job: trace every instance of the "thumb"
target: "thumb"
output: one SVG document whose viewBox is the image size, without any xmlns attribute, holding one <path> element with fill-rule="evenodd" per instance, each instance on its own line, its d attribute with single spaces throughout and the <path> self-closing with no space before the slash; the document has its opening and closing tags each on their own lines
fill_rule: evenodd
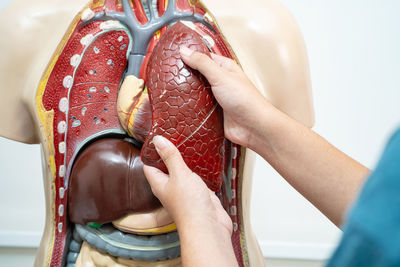
<svg viewBox="0 0 400 267">
<path fill-rule="evenodd" d="M 192 68 L 197 70 L 205 76 L 211 86 L 216 86 L 220 79 L 222 72 L 221 67 L 208 56 L 202 53 L 194 51 L 183 45 L 180 49 L 180 54 L 184 62 Z"/>
<path fill-rule="evenodd" d="M 181 176 L 182 172 L 189 171 L 189 169 L 183 159 L 179 151 L 170 141 L 165 138 L 161 136 L 155 136 L 152 141 L 159 155 L 165 164 L 172 179 Z"/>
<path fill-rule="evenodd" d="M 145 165 L 144 164 L 143 169 L 144 173 L 151 187 L 153 194 L 162 201 L 163 197 L 165 194 L 165 189 L 168 182 L 168 175 L 156 168 L 151 166 Z"/>
</svg>

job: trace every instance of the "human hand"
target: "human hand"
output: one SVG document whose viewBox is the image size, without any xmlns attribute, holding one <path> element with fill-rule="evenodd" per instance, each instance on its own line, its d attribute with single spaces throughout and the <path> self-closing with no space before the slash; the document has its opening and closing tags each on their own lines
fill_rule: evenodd
<svg viewBox="0 0 400 267">
<path fill-rule="evenodd" d="M 186 47 L 181 47 L 180 52 L 183 61 L 192 68 L 201 72 L 209 82 L 212 88 L 213 93 L 217 101 L 223 109 L 225 137 L 235 143 L 251 148 L 252 144 L 256 144 L 253 140 L 258 139 L 256 135 L 260 132 L 258 128 L 259 124 L 260 113 L 267 112 L 267 109 L 272 106 L 257 89 L 248 78 L 237 63 L 233 60 L 216 54 L 211 54 L 211 58 L 204 54 L 192 50 Z"/>
<path fill-rule="evenodd" d="M 217 196 L 206 185 L 200 177 L 189 169 L 185 163 L 178 149 L 168 140 L 160 136 L 154 136 L 153 142 L 158 153 L 168 169 L 169 175 L 154 167 L 144 165 L 144 172 L 148 180 L 154 194 L 172 216 L 178 228 L 178 232 L 181 229 L 195 229 L 201 227 L 216 227 L 220 230 L 225 231 L 230 237 L 232 233 L 232 222 L 229 216 L 223 208 Z"/>
</svg>

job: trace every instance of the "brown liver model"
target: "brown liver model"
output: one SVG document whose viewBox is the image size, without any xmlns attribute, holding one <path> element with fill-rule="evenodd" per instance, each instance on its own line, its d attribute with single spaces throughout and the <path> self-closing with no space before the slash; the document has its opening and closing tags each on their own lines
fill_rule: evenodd
<svg viewBox="0 0 400 267">
<path fill-rule="evenodd" d="M 127 140 L 112 138 L 107 138 L 96 141 L 87 147 L 77 158 L 74 164 L 71 174 L 69 201 L 69 217 L 72 222 L 82 224 L 86 224 L 90 222 L 105 223 L 112 221 L 132 212 L 148 211 L 160 207 L 161 205 L 157 198 L 152 194 L 151 189 L 143 173 L 143 164 L 140 158 L 140 150 Z"/>
</svg>

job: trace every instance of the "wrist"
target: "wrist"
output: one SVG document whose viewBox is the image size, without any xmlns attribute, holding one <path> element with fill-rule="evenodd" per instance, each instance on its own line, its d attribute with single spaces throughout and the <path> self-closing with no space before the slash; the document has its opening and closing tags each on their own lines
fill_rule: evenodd
<svg viewBox="0 0 400 267">
<path fill-rule="evenodd" d="M 260 148 L 264 147 L 273 133 L 274 129 L 278 123 L 280 111 L 275 108 L 269 101 L 263 98 L 253 104 L 252 113 L 253 120 L 249 121 L 248 134 L 248 143 L 247 147 L 254 151 L 258 153 Z"/>
<path fill-rule="evenodd" d="M 190 220 L 178 225 L 178 230 L 181 246 L 181 254 L 183 266 L 237 266 L 237 264 L 231 240 L 231 233 L 227 229 L 216 223 L 211 223 L 212 220 L 204 219 L 198 220 Z M 207 258 L 203 256 L 207 254 Z"/>
<path fill-rule="evenodd" d="M 175 222 L 180 235 L 191 236 L 195 231 L 197 235 L 201 233 L 205 234 L 211 233 L 214 235 L 218 235 L 231 239 L 231 234 L 227 228 L 216 220 L 207 216 L 191 216 L 189 215 L 184 218 L 179 219 Z"/>
</svg>

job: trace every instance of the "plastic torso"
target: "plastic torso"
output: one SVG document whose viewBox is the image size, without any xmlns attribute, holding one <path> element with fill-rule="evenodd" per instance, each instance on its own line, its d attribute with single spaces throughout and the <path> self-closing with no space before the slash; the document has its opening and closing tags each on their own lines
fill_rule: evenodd
<svg viewBox="0 0 400 267">
<path fill-rule="evenodd" d="M 61 139 L 56 142 L 59 120 L 55 122 L 54 117 L 59 111 L 62 97 L 58 98 L 53 107 L 37 112 L 37 104 L 43 95 L 36 92 L 41 73 L 65 30 L 67 21 L 72 21 L 71 15 L 81 9 L 82 2 L 70 2 L 62 9 L 44 1 L 38 3 L 30 9 L 31 13 L 18 9 L 22 3 L 14 2 L 3 13 L 8 14 L 14 10 L 13 19 L 19 21 L 34 16 L 36 10 L 49 10 L 48 14 L 39 16 L 39 21 L 57 19 L 64 13 L 66 21 L 55 24 L 18 24 L 21 28 L 22 34 L 15 29 L 10 32 L 16 36 L 10 39 L 20 45 L 29 38 L 46 39 L 49 47 L 41 47 L 38 42 L 31 42 L 27 50 L 36 51 L 38 56 L 31 58 L 31 64 L 22 64 L 23 58 L 13 58 L 3 55 L 11 71 L 17 69 L 32 75 L 26 77 L 23 87 L 17 87 L 15 75 L 5 75 L 10 72 L 1 71 L 5 77 L 5 83 L 16 90 L 10 92 L 1 87 L 2 93 L 10 99 L 3 107 L 10 114 L 19 114 L 20 127 L 11 127 L 12 131 L 1 133 L 7 137 L 26 142 L 36 142 L 40 140 L 43 145 L 44 156 L 45 168 L 45 179 L 47 208 L 46 229 L 36 262 L 39 267 L 57 258 L 53 254 L 60 249 L 68 231 L 68 223 L 63 216 L 58 217 L 60 205 L 66 205 L 60 197 L 60 189 L 66 183 L 60 176 L 60 166 L 65 165 L 61 170 L 62 175 L 68 174 L 68 164 L 59 156 Z M 296 26 L 284 9 L 274 1 L 249 4 L 238 1 L 211 1 L 207 6 L 215 15 L 222 32 L 237 55 L 244 69 L 258 86 L 270 98 L 272 102 L 307 125 L 312 125 L 312 110 L 306 57 L 301 37 L 298 33 Z M 263 260 L 251 231 L 248 213 L 250 193 L 252 160 L 249 155 L 245 156 L 245 150 L 236 148 L 232 154 L 238 160 L 229 167 L 235 169 L 238 179 L 231 184 L 238 199 L 236 203 L 225 203 L 227 210 L 231 213 L 237 229 L 233 239 L 239 259 L 245 266 L 248 262 L 257 267 Z M 265 52 L 266 56 L 275 55 L 266 61 L 255 52 L 259 46 L 271 48 Z M 279 72 L 281 76 L 274 79 L 266 79 L 271 69 Z M 123 29 L 119 29 L 120 31 L 114 39 L 118 40 L 121 35 L 124 41 L 130 39 Z M 65 156 L 73 158 L 74 150 L 67 145 Z M 288 56 L 284 62 L 276 50 L 285 50 Z M 290 97 L 296 102 L 287 101 L 287 95 L 294 93 L 297 97 Z M 19 111 L 19 106 L 12 102 L 24 103 L 25 109 Z M 59 80 L 59 86 L 64 86 L 63 81 L 67 75 L 63 75 Z M 68 122 L 67 128 L 71 129 L 75 119 L 71 117 L 72 121 Z M 112 128 L 121 130 L 116 119 Z M 73 71 L 74 66 L 68 61 L 65 65 Z M 42 80 L 39 88 L 45 89 L 46 83 Z M 289 21 L 293 24 L 283 26 L 282 21 Z M 293 83 L 297 83 L 297 91 L 293 92 Z M 21 131 L 27 128 L 35 129 L 36 131 Z M 11 18 L 2 14 L 3 21 Z M 91 135 L 102 131 L 96 128 Z M 262 16 L 257 16 L 256 12 L 264 12 Z M 50 190 L 55 184 L 57 191 Z M 53 121 L 44 118 L 53 116 Z M 37 31 L 42 27 L 48 31 Z M 270 24 L 270 28 L 261 26 Z M 1 31 L 10 31 L 3 27 Z M 277 42 L 283 38 L 286 42 Z M 280 90 L 271 90 L 277 86 Z M 245 37 L 249 42 L 242 42 Z M 114 83 L 117 88 L 118 78 Z M 91 48 L 95 54 L 94 44 Z M 106 110 L 114 110 L 111 106 Z M 120 69 L 119 76 L 123 77 Z M 127 50 L 130 44 L 126 43 Z M 47 32 L 53 32 L 50 36 Z M 49 94 L 52 98 L 55 94 Z"/>
</svg>

